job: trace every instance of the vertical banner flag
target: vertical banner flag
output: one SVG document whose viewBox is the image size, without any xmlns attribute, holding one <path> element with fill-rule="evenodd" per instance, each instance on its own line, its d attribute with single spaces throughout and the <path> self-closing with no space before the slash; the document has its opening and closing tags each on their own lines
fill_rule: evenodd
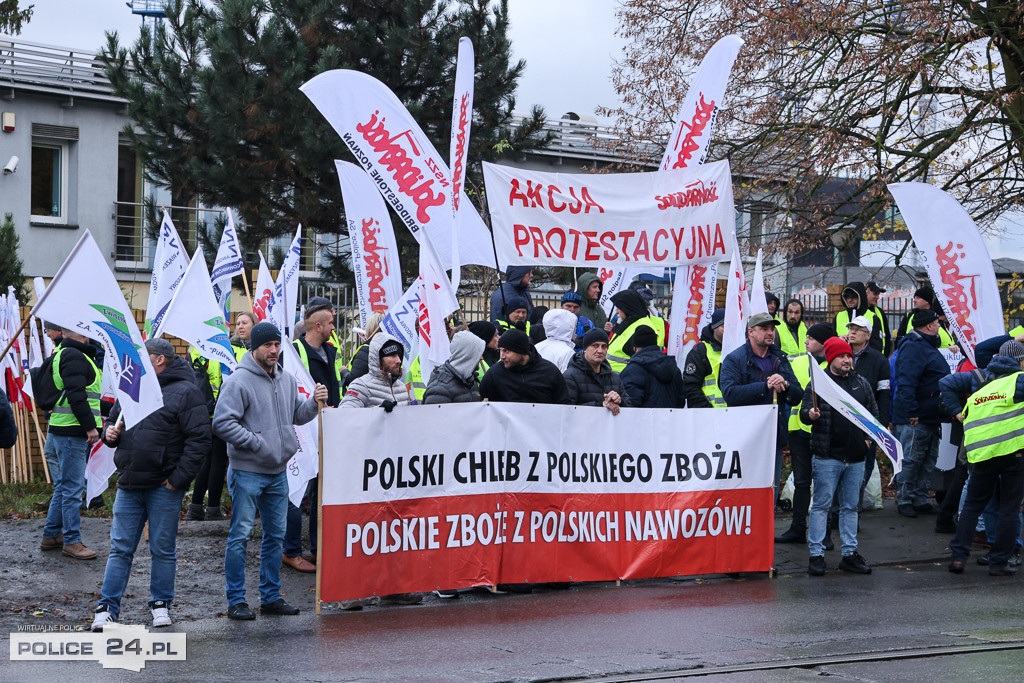
<svg viewBox="0 0 1024 683">
<path fill-rule="evenodd" d="M 421 242 L 421 231 L 429 233 L 446 269 L 452 266 L 451 237 L 452 233 L 451 172 L 427 137 L 402 103 L 386 85 L 369 75 L 351 70 L 332 70 L 317 75 L 300 88 L 340 136 L 417 240 Z M 495 267 L 490 235 L 479 214 L 471 204 L 465 202 L 460 214 L 460 259 L 462 263 Z"/>
<path fill-rule="evenodd" d="M 144 324 L 145 338 L 158 336 L 161 322 L 167 307 L 188 265 L 189 259 L 168 212 L 164 210 L 154 255 L 151 283 Z"/>
<path fill-rule="evenodd" d="M 749 300 L 750 304 L 747 317 L 760 313 L 768 313 L 767 301 L 765 291 L 762 261 L 762 249 L 759 247 L 754 271 L 753 280 L 749 288 Z"/>
<path fill-rule="evenodd" d="M 411 359 L 415 356 L 418 348 L 418 337 L 416 331 L 416 323 L 419 317 L 421 294 L 421 280 L 417 278 L 398 301 L 389 309 L 381 323 L 382 329 L 402 342 L 405 349 L 404 358 Z"/>
<path fill-rule="evenodd" d="M 40 300 L 45 292 L 45 286 L 43 278 L 38 276 L 33 279 L 34 288 L 36 293 L 36 301 Z M 55 347 L 48 335 L 44 334 L 42 338 L 44 357 L 47 357 L 55 351 Z"/>
<path fill-rule="evenodd" d="M 232 210 L 228 208 L 226 223 L 223 230 L 210 278 L 215 296 L 225 317 L 227 313 L 228 298 L 231 292 L 231 283 L 233 276 L 244 275 L 244 260 L 238 240 Z"/>
<path fill-rule="evenodd" d="M 301 238 L 302 226 L 299 225 L 286 255 L 277 279 L 274 285 L 273 295 L 270 299 L 267 315 L 268 320 L 278 326 L 283 335 L 289 336 L 294 326 L 297 304 L 298 273 L 300 264 L 301 250 Z"/>
<path fill-rule="evenodd" d="M 724 333 L 721 352 L 723 358 L 731 352 L 744 344 L 746 340 L 746 325 L 749 314 L 749 300 L 747 295 L 745 278 L 738 250 L 733 252 L 729 268 L 724 325 Z"/>
<path fill-rule="evenodd" d="M 296 508 L 300 506 L 305 493 L 307 482 L 317 475 L 319 469 L 318 418 L 303 425 L 293 425 L 298 445 L 298 450 L 289 461 L 286 468 L 289 487 L 289 499 Z M 282 338 L 281 350 L 284 370 L 292 374 L 297 380 L 299 394 L 304 400 L 313 395 L 316 384 L 309 373 L 290 339 Z"/>
<path fill-rule="evenodd" d="M 990 255 L 976 224 L 962 206 L 952 197 L 937 187 L 924 183 L 894 183 L 887 186 L 894 198 L 918 250 L 938 300 L 947 317 L 950 328 L 966 356 L 974 363 L 975 346 L 981 341 L 1005 333 L 1002 305 Z"/>
<path fill-rule="evenodd" d="M 36 318 L 32 315 L 29 327 L 30 329 L 28 345 L 29 345 L 29 370 L 33 369 L 42 365 L 43 360 L 42 349 L 40 343 Z M 31 374 L 26 374 L 25 390 L 28 395 L 34 399 L 34 391 L 31 382 Z"/>
<path fill-rule="evenodd" d="M 687 167 L 704 163 L 707 156 L 713 129 L 721 104 L 732 67 L 743 41 L 736 35 L 728 35 L 716 42 L 704 57 L 692 81 L 679 113 L 679 118 L 671 134 L 660 166 L 661 170 Z"/>
<path fill-rule="evenodd" d="M 123 410 L 126 428 L 130 428 L 163 405 L 161 389 L 147 353 L 143 352 L 143 341 L 132 312 L 91 233 L 86 230 L 31 312 L 37 316 L 100 341 L 110 362 L 118 399 Z"/>
<path fill-rule="evenodd" d="M 420 276 L 421 284 L 419 328 L 421 369 L 425 384 L 433 367 L 443 364 L 450 357 L 450 345 L 445 318 L 460 308 L 443 267 L 429 236 L 425 235 L 420 244 Z"/>
<path fill-rule="evenodd" d="M 253 300 L 254 313 L 259 321 L 267 320 L 269 310 L 274 293 L 274 281 L 272 275 L 261 251 L 260 250 L 259 255 L 260 262 L 254 292 L 254 302 Z"/>
<path fill-rule="evenodd" d="M 198 247 L 166 311 L 161 327 L 162 332 L 171 334 L 189 343 L 206 359 L 220 363 L 234 369 L 237 363 L 234 351 L 230 344 L 227 325 L 223 316 L 223 310 L 214 293 L 202 248 Z"/>
<path fill-rule="evenodd" d="M 402 284 L 398 250 L 393 228 L 388 210 L 376 186 L 362 168 L 348 162 L 335 160 L 335 164 L 340 182 L 352 255 L 352 269 L 354 274 L 359 308 L 359 326 L 364 328 L 368 317 L 372 312 L 385 312 L 402 296 Z"/>
<path fill-rule="evenodd" d="M 700 341 L 701 329 L 710 323 L 715 306 L 715 296 L 719 267 L 719 263 L 707 263 L 677 268 L 673 291 L 667 353 L 675 358 L 682 371 L 688 352 Z"/>
<path fill-rule="evenodd" d="M 461 37 L 458 45 L 450 145 L 450 163 L 452 186 L 451 196 L 453 219 L 451 238 L 452 270 L 452 289 L 457 292 L 461 279 L 459 240 L 460 217 L 466 169 L 468 165 L 468 153 L 473 107 L 475 56 L 472 41 L 466 37 Z"/>
<path fill-rule="evenodd" d="M 830 379 L 823 369 L 813 360 L 809 363 L 815 393 L 835 410 L 865 433 L 868 437 L 874 441 L 893 463 L 894 478 L 902 469 L 903 450 L 900 442 L 862 405 Z"/>
</svg>

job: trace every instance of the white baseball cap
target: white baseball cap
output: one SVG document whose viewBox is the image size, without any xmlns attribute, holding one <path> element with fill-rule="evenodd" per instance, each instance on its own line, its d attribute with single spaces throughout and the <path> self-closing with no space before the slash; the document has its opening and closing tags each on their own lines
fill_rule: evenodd
<svg viewBox="0 0 1024 683">
<path fill-rule="evenodd" d="M 872 325 L 870 321 L 864 316 L 856 316 L 850 321 L 849 326 L 857 326 L 866 329 L 868 333 L 872 333 Z"/>
</svg>

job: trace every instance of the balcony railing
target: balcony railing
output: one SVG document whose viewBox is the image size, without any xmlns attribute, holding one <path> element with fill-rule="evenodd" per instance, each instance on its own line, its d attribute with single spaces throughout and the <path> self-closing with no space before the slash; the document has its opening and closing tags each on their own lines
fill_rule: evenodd
<svg viewBox="0 0 1024 683">
<path fill-rule="evenodd" d="M 152 270 L 154 241 L 149 238 L 146 227 L 150 222 L 159 223 L 161 210 L 165 207 L 174 213 L 175 227 L 180 237 L 185 243 L 190 254 L 194 252 L 197 241 L 197 229 L 200 224 L 209 226 L 219 214 L 224 212 L 220 209 L 213 209 L 175 206 L 157 207 L 155 213 L 147 216 L 147 211 L 154 207 L 143 203 L 131 202 L 114 202 L 112 215 L 115 236 L 114 251 L 115 268 L 119 270 Z M 179 216 L 186 211 L 187 219 L 183 222 Z"/>
<path fill-rule="evenodd" d="M 117 102 L 126 101 L 113 94 L 111 86 L 94 51 L 81 50 L 25 41 L 0 35 L 0 88 L 16 88 L 61 95 L 78 96 Z"/>
</svg>

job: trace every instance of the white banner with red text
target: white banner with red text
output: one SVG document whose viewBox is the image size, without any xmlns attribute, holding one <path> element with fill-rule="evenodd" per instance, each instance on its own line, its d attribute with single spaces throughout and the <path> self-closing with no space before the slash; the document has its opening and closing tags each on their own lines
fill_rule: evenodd
<svg viewBox="0 0 1024 683">
<path fill-rule="evenodd" d="M 727 160 L 694 167 L 649 173 L 617 174 L 574 174 L 548 173 L 483 163 L 485 182 L 499 266 L 518 265 L 608 266 L 613 265 L 648 266 L 673 266 L 715 262 L 726 258 L 735 247 L 735 215 L 730 170 Z"/>
<path fill-rule="evenodd" d="M 603 408 L 505 403 L 401 406 L 388 413 L 378 409 L 323 411 L 323 541 L 320 547 L 321 599 L 328 602 L 377 595 L 513 583 L 588 581 L 769 570 L 773 562 L 773 495 L 776 406 L 761 406 L 708 410 L 623 409 L 616 417 Z"/>
<path fill-rule="evenodd" d="M 965 355 L 974 363 L 974 349 L 979 342 L 1005 333 L 1001 298 L 989 252 L 973 219 L 955 199 L 940 189 L 927 183 L 894 183 L 887 186 L 894 198 L 922 259 L 937 299 L 946 315 L 950 329 Z"/>
</svg>

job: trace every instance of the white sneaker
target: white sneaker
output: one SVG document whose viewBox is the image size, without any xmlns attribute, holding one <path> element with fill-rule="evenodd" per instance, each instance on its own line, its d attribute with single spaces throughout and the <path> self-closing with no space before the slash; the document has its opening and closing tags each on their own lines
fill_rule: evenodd
<svg viewBox="0 0 1024 683">
<path fill-rule="evenodd" d="M 113 623 L 117 623 L 117 621 L 105 607 L 102 610 L 95 613 L 94 620 L 91 626 L 91 631 L 96 632 L 102 632 L 107 624 Z"/>
<path fill-rule="evenodd" d="M 153 620 L 152 621 L 152 627 L 166 627 L 172 625 L 172 620 L 165 602 L 164 604 L 159 602 L 154 604 L 153 608 L 151 610 Z"/>
</svg>

